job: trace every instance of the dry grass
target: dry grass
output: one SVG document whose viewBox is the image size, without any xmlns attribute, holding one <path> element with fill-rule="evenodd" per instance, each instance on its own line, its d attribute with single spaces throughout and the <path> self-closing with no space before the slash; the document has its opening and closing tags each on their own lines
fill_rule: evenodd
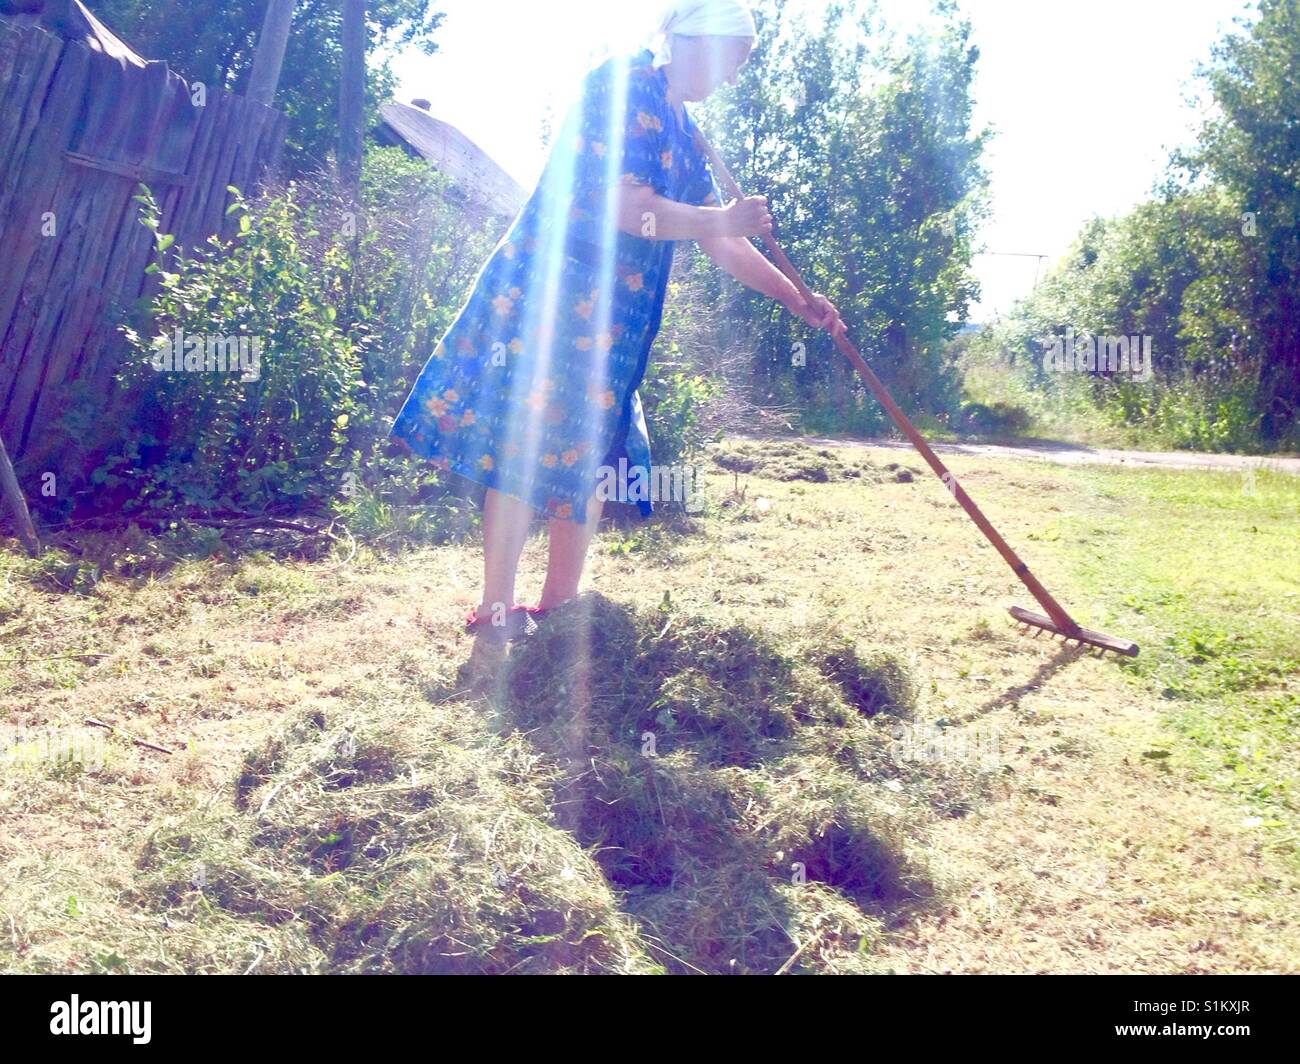
<svg viewBox="0 0 1300 1064">
<path fill-rule="evenodd" d="M 824 447 L 814 448 L 800 442 L 774 441 L 736 441 L 726 442 L 715 448 L 711 457 L 715 464 L 734 474 L 744 474 L 782 482 L 797 481 L 824 483 L 847 479 L 905 483 L 913 481 L 921 472 L 918 468 L 891 461 L 882 465 L 857 455 Z"/>
<path fill-rule="evenodd" d="M 1158 692 L 1125 665 L 1014 637 L 1000 611 L 1024 594 L 937 484 L 867 476 L 813 482 L 772 480 L 720 472 L 711 477 L 716 505 L 687 532 L 656 525 L 600 537 L 589 596 L 502 661 L 475 657 L 455 618 L 475 593 L 477 552 L 456 546 L 314 565 L 261 558 L 138 566 L 131 576 L 85 574 L 0 553 L 0 656 L 33 659 L 0 671 L 0 708 L 9 727 L 78 726 L 91 715 L 178 751 L 170 758 L 113 737 L 101 772 L 53 766 L 0 780 L 0 950 L 4 969 L 22 971 L 900 971 L 1294 971 L 1300 968 L 1296 860 L 1245 820 L 1240 802 L 1187 770 Z M 1151 644 L 1163 636 L 1152 619 L 1080 581 L 1060 529 L 1098 502 L 1054 468 L 954 459 L 955 472 L 1081 620 Z M 996 769 L 947 750 L 933 763 L 899 762 L 890 754 L 900 726 L 936 725 L 946 737 L 997 732 Z M 537 580 L 544 547 L 531 543 L 524 566 Z"/>
</svg>

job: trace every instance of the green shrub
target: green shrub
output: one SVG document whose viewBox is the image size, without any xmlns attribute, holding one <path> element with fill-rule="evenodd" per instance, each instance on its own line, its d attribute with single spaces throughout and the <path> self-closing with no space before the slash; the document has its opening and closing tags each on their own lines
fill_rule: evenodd
<svg viewBox="0 0 1300 1064">
<path fill-rule="evenodd" d="M 395 149 L 374 149 L 367 158 L 361 208 L 352 212 L 327 179 L 293 183 L 247 203 L 234 189 L 237 237 L 177 256 L 170 236 L 159 232 L 159 211 L 147 189 L 142 190 L 143 222 L 156 233 L 161 281 L 144 323 L 124 327 L 132 355 L 118 375 L 119 402 L 131 412 L 111 450 L 92 475 L 101 508 L 128 513 L 294 512 L 341 516 L 369 535 L 390 531 L 421 538 L 465 527 L 465 510 L 428 463 L 395 454 L 386 433 L 416 373 L 453 319 L 493 239 L 443 197 L 443 181 L 426 166 Z M 241 338 L 262 348 L 254 372 L 158 372 L 154 367 L 156 337 L 177 337 Z"/>
<path fill-rule="evenodd" d="M 108 458 L 91 479 L 110 489 L 125 489 L 124 508 L 196 507 L 266 511 L 328 495 L 346 468 L 347 426 L 357 410 L 360 360 L 356 345 L 339 326 L 338 309 L 343 297 L 341 253 L 329 247 L 316 263 L 304 238 L 307 218 L 297 190 L 291 186 L 284 196 L 265 200 L 254 212 L 237 198 L 241 236 L 227 246 L 214 242 L 163 271 L 148 334 L 125 330 L 134 356 L 118 376 L 122 386 L 142 399 L 120 451 Z M 243 371 L 158 372 L 154 365 L 156 337 L 180 337 L 188 344 L 195 338 L 235 338 L 261 348 L 255 369 Z M 158 210 L 147 192 L 138 198 L 145 204 L 145 224 L 158 232 Z M 159 249 L 166 252 L 171 238 L 158 234 Z"/>
</svg>

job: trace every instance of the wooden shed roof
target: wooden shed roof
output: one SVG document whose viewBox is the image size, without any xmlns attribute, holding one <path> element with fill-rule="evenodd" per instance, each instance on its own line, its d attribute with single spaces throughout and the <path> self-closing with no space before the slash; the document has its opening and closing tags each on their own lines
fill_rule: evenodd
<svg viewBox="0 0 1300 1064">
<path fill-rule="evenodd" d="M 434 165 L 468 201 L 494 215 L 514 219 L 527 200 L 526 191 L 482 149 L 456 128 L 416 106 L 394 102 L 381 107 L 381 126 L 377 132 L 382 142 L 400 143 Z"/>
<path fill-rule="evenodd" d="M 125 65 L 143 68 L 149 64 L 118 38 L 105 26 L 78 0 L 0 0 L 0 14 L 9 17 L 15 22 L 36 24 L 64 39 L 77 41 L 94 51 L 101 52 Z"/>
</svg>

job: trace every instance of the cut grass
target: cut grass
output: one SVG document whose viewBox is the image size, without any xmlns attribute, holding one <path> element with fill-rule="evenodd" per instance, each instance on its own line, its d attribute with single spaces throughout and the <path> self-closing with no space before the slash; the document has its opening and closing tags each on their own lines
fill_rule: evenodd
<svg viewBox="0 0 1300 1064">
<path fill-rule="evenodd" d="M 133 897 L 138 907 L 181 930 L 173 957 L 191 971 L 209 967 L 214 942 L 241 942 L 262 952 L 261 971 L 486 973 L 521 972 L 623 973 L 653 969 L 591 860 L 568 835 L 545 822 L 544 781 L 517 740 L 492 741 L 448 708 L 431 707 L 396 690 L 372 690 L 344 713 L 308 712 L 247 757 L 235 788 L 234 812 L 221 802 L 167 821 L 153 831 L 143 849 Z"/>
<path fill-rule="evenodd" d="M 709 509 L 689 523 L 604 532 L 592 563 L 597 588 L 502 661 L 471 656 L 455 618 L 476 594 L 477 552 L 457 546 L 322 562 L 158 558 L 136 543 L 120 571 L 108 541 L 93 580 L 64 556 L 38 562 L 0 552 L 0 656 L 27 660 L 0 670 L 0 707 L 9 726 L 78 728 L 91 715 L 178 751 L 172 758 L 112 738 L 104 771 L 51 766 L 0 780 L 0 964 L 12 971 L 1296 971 L 1300 945 L 1288 728 L 1263 708 L 1295 693 L 1289 645 L 1295 520 L 1285 482 L 1227 499 L 1215 475 L 1071 469 L 957 457 L 954 471 L 1078 619 L 1143 643 L 1138 662 L 1101 661 L 1013 636 L 1001 610 L 1024 593 L 937 483 L 877 477 L 778 480 L 750 471 L 748 499 L 732 497 L 733 473 L 713 474 Z M 1265 753 L 1244 773 L 1224 761 L 1233 743 Z M 968 756 L 976 735 L 996 738 L 997 765 Z M 529 543 L 526 578 L 539 575 L 545 545 Z M 1172 528 L 1193 546 L 1181 560 L 1167 544 Z M 834 450 L 840 467 L 860 465 L 864 452 Z M 923 736 L 901 759 L 897 743 Z"/>
<path fill-rule="evenodd" d="M 781 482 L 802 481 L 821 483 L 846 479 L 864 479 L 874 482 L 894 481 L 907 483 L 915 479 L 921 470 L 891 462 L 880 465 L 861 457 L 848 456 L 827 448 L 812 448 L 797 442 L 771 441 L 736 441 L 722 444 L 713 450 L 712 461 L 729 472 L 748 474 Z"/>
<path fill-rule="evenodd" d="M 432 695 L 431 706 L 394 690 L 354 701 L 343 715 L 312 710 L 247 757 L 233 791 L 234 814 L 218 803 L 161 825 L 145 845 L 135 897 L 146 912 L 263 951 L 261 970 L 448 972 L 776 971 L 802 946 L 801 963 L 825 971 L 871 971 L 869 946 L 883 917 L 926 897 L 924 878 L 901 854 L 902 806 L 880 783 L 899 774 L 886 755 L 880 719 L 907 712 L 907 684 L 890 662 L 871 668 L 841 649 L 833 677 L 749 633 L 662 611 L 634 616 L 600 597 L 586 597 L 547 618 L 543 631 L 489 673 L 478 703 Z M 198 942 L 184 952 L 190 970 L 204 963 Z"/>
</svg>

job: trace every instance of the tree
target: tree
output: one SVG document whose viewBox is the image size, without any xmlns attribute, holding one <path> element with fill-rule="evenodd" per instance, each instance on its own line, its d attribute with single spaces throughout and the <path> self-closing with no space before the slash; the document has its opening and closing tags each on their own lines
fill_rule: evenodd
<svg viewBox="0 0 1300 1064">
<path fill-rule="evenodd" d="M 1216 46 L 1214 62 L 1202 72 L 1218 106 L 1193 148 L 1173 154 L 1169 171 L 1151 200 L 1118 219 L 1095 219 L 1085 227 L 1068 257 L 994 335 L 1005 356 L 1024 363 L 1036 385 L 1049 390 L 1068 387 L 1034 370 L 1043 340 L 1068 328 L 1097 335 L 1151 336 L 1156 386 L 1145 386 L 1121 379 L 1090 379 L 1092 404 L 1115 421 L 1175 445 L 1219 450 L 1276 447 L 1300 436 L 1300 116 L 1300 0 L 1261 0 L 1257 19 Z"/>
<path fill-rule="evenodd" d="M 346 196 L 355 203 L 359 196 L 364 134 L 366 35 L 366 0 L 344 0 L 344 16 L 342 30 L 342 73 L 340 81 L 340 99 L 339 116 L 340 132 L 338 158 L 340 180 Z"/>
<path fill-rule="evenodd" d="M 978 52 L 970 43 L 970 28 L 947 1 L 934 6 L 939 28 L 901 43 L 885 36 L 873 9 L 851 2 L 830 4 L 820 25 L 790 17 L 776 0 L 760 5 L 761 39 L 734 92 L 708 107 L 706 121 L 746 190 L 771 197 L 782 240 L 812 285 L 837 302 L 857 341 L 885 382 L 916 406 L 938 412 L 956 402 L 957 377 L 944 352 L 977 289 L 970 267 L 973 235 L 982 211 L 987 180 L 979 162 L 988 134 L 972 130 L 972 84 Z M 829 342 L 747 292 L 732 296 L 733 329 L 758 333 L 755 383 L 761 395 L 772 391 L 796 399 L 811 415 L 808 424 L 833 407 L 827 428 L 873 428 L 883 418 Z M 792 351 L 807 362 L 792 366 Z"/>
<path fill-rule="evenodd" d="M 1245 290 L 1224 294 L 1246 312 L 1254 324 L 1259 369 L 1256 403 L 1264 439 L 1276 442 L 1300 425 L 1300 76 L 1300 0 L 1260 0 L 1257 20 L 1241 32 L 1230 35 L 1215 49 L 1215 63 L 1205 72 L 1219 112 L 1202 130 L 1200 148 L 1184 160 L 1193 178 L 1203 175 L 1224 188 L 1238 208 L 1246 257 Z"/>
<path fill-rule="evenodd" d="M 250 76 L 248 95 L 250 99 L 268 107 L 273 105 L 279 81 L 297 0 L 269 0 Z"/>
</svg>

